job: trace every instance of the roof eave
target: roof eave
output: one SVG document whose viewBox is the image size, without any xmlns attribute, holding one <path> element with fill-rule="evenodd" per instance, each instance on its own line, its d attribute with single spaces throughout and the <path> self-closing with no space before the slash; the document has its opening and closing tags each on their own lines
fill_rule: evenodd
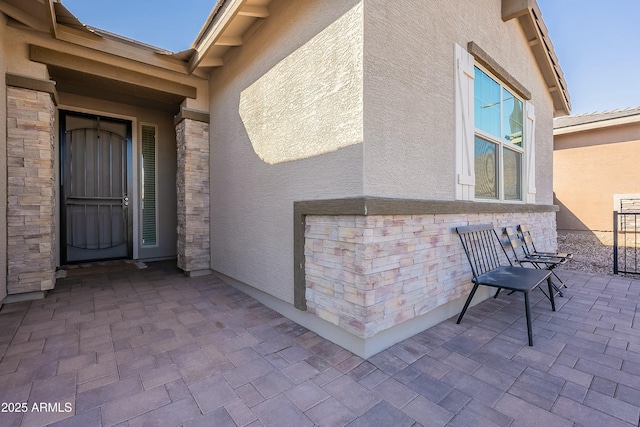
<svg viewBox="0 0 640 427">
<path fill-rule="evenodd" d="M 554 128 L 553 135 L 562 135 L 591 130 L 607 128 L 617 126 L 632 124 L 640 122 L 640 114 L 627 116 L 582 123 L 566 126 Z"/>
<path fill-rule="evenodd" d="M 571 107 L 570 98 L 565 79 L 559 64 L 545 24 L 542 19 L 542 15 L 536 0 L 502 0 L 502 18 L 505 22 L 515 18 L 520 24 L 525 34 L 553 101 L 554 117 L 564 116 L 570 114 Z"/>
</svg>

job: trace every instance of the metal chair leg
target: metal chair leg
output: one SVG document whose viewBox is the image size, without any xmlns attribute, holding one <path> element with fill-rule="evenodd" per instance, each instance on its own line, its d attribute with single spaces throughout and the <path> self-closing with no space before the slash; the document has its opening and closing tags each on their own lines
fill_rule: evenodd
<svg viewBox="0 0 640 427">
<path fill-rule="evenodd" d="M 548 280 L 547 278 L 549 292 L 551 305 L 552 307 L 552 311 L 556 312 L 555 304 L 554 293 L 552 292 L 552 288 L 555 287 L 551 279 L 551 276 L 549 276 Z"/>
<path fill-rule="evenodd" d="M 475 283 L 466 301 L 462 311 L 459 316 L 456 323 L 459 325 L 461 321 L 470 304 L 471 301 L 479 285 Z"/>
<path fill-rule="evenodd" d="M 527 328 L 528 338 L 528 344 L 529 346 L 533 346 L 532 330 L 531 317 L 529 301 L 529 294 L 528 292 L 524 292 L 525 307 L 526 317 Z"/>
</svg>

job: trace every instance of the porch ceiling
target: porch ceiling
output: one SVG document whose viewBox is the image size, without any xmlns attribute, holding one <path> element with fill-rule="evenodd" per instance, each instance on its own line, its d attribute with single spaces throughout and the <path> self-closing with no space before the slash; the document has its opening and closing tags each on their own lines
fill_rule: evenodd
<svg viewBox="0 0 640 427">
<path fill-rule="evenodd" d="M 164 111 L 175 115 L 179 112 L 181 104 L 186 97 L 173 93 L 166 92 L 105 77 L 91 74 L 72 69 L 49 65 L 48 68 L 51 78 L 56 81 L 56 87 L 58 91 L 87 97 Z"/>
<path fill-rule="evenodd" d="M 46 64 L 51 78 L 56 81 L 56 86 L 58 91 L 95 98 L 165 111 L 175 114 L 179 111 L 180 105 L 186 98 L 195 98 L 197 91 L 195 87 L 156 76 L 107 63 L 108 57 L 103 60 L 89 59 L 39 46 L 31 45 L 29 54 L 32 61 Z"/>
</svg>

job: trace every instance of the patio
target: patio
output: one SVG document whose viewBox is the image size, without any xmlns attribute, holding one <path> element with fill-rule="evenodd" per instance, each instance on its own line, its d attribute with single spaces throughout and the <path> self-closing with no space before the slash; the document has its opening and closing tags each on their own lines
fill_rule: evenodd
<svg viewBox="0 0 640 427">
<path fill-rule="evenodd" d="M 559 272 L 568 285 L 554 313 L 540 292 L 532 298 L 534 347 L 527 346 L 522 296 L 501 294 L 500 298 L 486 301 L 469 310 L 460 326 L 452 318 L 380 353 L 366 361 L 294 323 L 213 276 L 188 278 L 180 273 L 171 262 L 159 262 L 139 270 L 131 266 L 74 272 L 59 280 L 55 290 L 42 300 L 6 305 L 0 312 L 0 426 L 108 426 L 115 425 L 212 426 L 346 426 L 638 426 L 640 414 L 640 281 L 619 277 L 595 275 L 564 270 Z"/>
</svg>

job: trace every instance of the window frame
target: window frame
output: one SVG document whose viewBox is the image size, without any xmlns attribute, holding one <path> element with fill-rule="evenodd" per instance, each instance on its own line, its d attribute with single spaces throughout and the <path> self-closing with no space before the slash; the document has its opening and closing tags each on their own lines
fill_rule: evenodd
<svg viewBox="0 0 640 427">
<path fill-rule="evenodd" d="M 158 192 L 158 125 L 149 123 L 140 123 L 140 195 L 139 199 L 140 219 L 140 243 L 141 247 L 148 248 L 158 247 L 160 242 L 159 227 Z M 154 148 L 154 165 L 153 169 L 154 173 L 153 179 L 154 183 L 154 201 L 155 231 L 155 242 L 151 243 L 145 243 L 145 216 L 144 207 L 145 203 L 144 194 L 145 183 L 146 179 L 144 165 L 144 150 L 145 139 L 143 136 L 144 128 L 153 128 Z"/>
<path fill-rule="evenodd" d="M 525 191 L 526 172 L 525 174 L 526 154 L 525 145 L 527 141 L 525 134 L 526 131 L 525 126 L 526 116 L 525 105 L 526 101 L 522 98 L 505 82 L 477 61 L 474 61 L 474 82 L 477 77 L 475 70 L 479 70 L 499 86 L 500 98 L 500 134 L 504 134 L 504 114 L 503 109 L 504 103 L 503 94 L 505 90 L 512 96 L 517 99 L 522 103 L 522 124 L 521 147 L 515 144 L 502 137 L 495 136 L 486 131 L 477 128 L 475 121 L 473 125 L 474 133 L 474 142 L 477 137 L 489 143 L 495 144 L 497 153 L 496 165 L 498 182 L 496 183 L 497 189 L 497 197 L 493 198 L 487 198 L 475 195 L 475 199 L 480 201 L 514 203 L 524 203 L 525 199 L 524 189 Z M 518 199 L 505 198 L 504 149 L 520 154 L 519 179 Z M 475 101 L 473 105 L 474 111 L 474 117 L 476 116 L 475 105 Z M 475 100 L 475 89 L 474 91 L 474 102 Z"/>
<path fill-rule="evenodd" d="M 510 204 L 536 204 L 536 138 L 536 118 L 535 109 L 531 94 L 519 81 L 512 76 L 474 42 L 469 41 L 466 48 L 454 42 L 454 139 L 455 153 L 454 178 L 455 200 Z M 474 115 L 475 67 L 479 64 L 512 93 L 515 93 L 520 100 L 524 100 L 523 110 L 523 139 L 524 157 L 521 164 L 522 181 L 521 186 L 521 200 L 476 199 L 475 194 L 476 179 L 475 168 L 475 120 Z"/>
</svg>

